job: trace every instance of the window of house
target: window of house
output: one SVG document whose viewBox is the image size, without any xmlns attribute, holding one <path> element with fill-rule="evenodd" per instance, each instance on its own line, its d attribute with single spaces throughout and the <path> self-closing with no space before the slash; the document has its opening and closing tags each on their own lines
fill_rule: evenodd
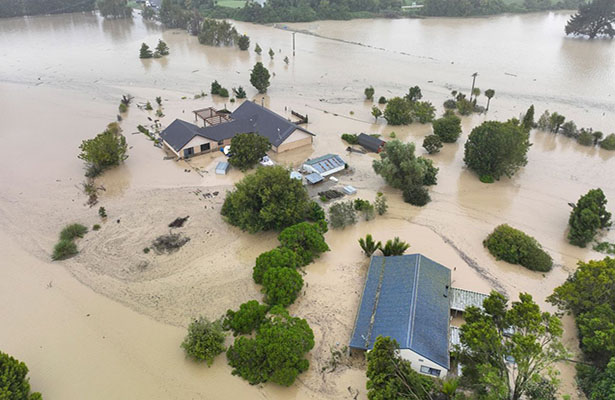
<svg viewBox="0 0 615 400">
<path fill-rule="evenodd" d="M 224 140 L 220 140 L 219 142 L 218 140 L 218 145 L 223 145 L 224 144 Z"/>
<path fill-rule="evenodd" d="M 426 374 L 438 377 L 440 376 L 441 370 L 428 367 L 429 366 L 421 366 L 420 368 L 420 372 Z"/>
<path fill-rule="evenodd" d="M 210 143 L 204 143 L 206 144 L 201 144 L 200 149 L 201 152 L 204 152 L 210 150 Z"/>
<path fill-rule="evenodd" d="M 194 154 L 194 149 L 195 148 L 192 147 L 184 149 L 183 154 L 184 152 L 184 157 L 188 157 Z"/>
</svg>

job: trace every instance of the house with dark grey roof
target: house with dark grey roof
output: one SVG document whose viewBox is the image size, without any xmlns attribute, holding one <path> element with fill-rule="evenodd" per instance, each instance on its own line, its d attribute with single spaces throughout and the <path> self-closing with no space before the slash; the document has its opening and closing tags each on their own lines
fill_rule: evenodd
<svg viewBox="0 0 615 400">
<path fill-rule="evenodd" d="M 449 330 L 450 314 L 449 293 L 451 282 L 451 271 L 446 267 L 420 254 L 397 256 L 373 256 L 370 265 L 350 344 L 351 349 L 370 350 L 378 336 L 390 337 L 396 340 L 399 345 L 399 356 L 411 362 L 412 368 L 423 374 L 439 377 L 445 377 L 450 369 L 449 346 Z"/>
<path fill-rule="evenodd" d="M 357 138 L 358 144 L 365 148 L 365 149 L 369 151 L 378 153 L 383 150 L 384 146 L 385 146 L 386 142 L 378 138 L 364 133 L 360 133 Z"/>
<path fill-rule="evenodd" d="M 194 117 L 199 116 L 205 121 L 205 126 L 201 127 L 185 121 L 177 119 L 161 132 L 161 137 L 165 146 L 179 158 L 186 158 L 201 153 L 213 151 L 230 144 L 231 140 L 235 135 L 243 133 L 254 133 L 267 138 L 272 146 L 272 151 L 281 152 L 312 144 L 314 134 L 279 115 L 250 101 L 244 101 L 236 110 L 229 114 L 225 112 L 209 109 L 197 110 Z"/>
</svg>

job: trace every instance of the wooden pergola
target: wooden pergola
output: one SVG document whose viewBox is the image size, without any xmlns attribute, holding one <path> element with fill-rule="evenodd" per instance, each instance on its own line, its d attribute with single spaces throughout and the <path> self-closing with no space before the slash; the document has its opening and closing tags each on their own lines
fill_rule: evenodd
<svg viewBox="0 0 615 400">
<path fill-rule="evenodd" d="M 198 121 L 198 118 L 202 119 L 204 123 L 204 126 L 212 126 L 217 125 L 224 122 L 228 122 L 232 120 L 230 116 L 226 113 L 221 112 L 211 107 L 195 110 L 193 112 L 195 115 L 195 121 Z"/>
</svg>

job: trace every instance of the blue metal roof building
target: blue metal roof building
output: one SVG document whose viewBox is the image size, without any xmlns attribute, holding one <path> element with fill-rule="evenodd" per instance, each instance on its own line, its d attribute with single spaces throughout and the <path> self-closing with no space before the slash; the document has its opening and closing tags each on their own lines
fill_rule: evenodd
<svg viewBox="0 0 615 400">
<path fill-rule="evenodd" d="M 451 271 L 444 266 L 419 254 L 397 256 L 373 256 L 370 265 L 354 329 L 350 343 L 350 348 L 367 350 L 371 349 L 378 336 L 386 336 L 396 339 L 401 350 L 407 349 L 447 370 L 450 368 L 449 349 L 449 321 L 450 317 L 449 298 L 449 291 L 451 283 Z M 430 375 L 429 368 L 413 364 L 413 368 Z"/>
</svg>

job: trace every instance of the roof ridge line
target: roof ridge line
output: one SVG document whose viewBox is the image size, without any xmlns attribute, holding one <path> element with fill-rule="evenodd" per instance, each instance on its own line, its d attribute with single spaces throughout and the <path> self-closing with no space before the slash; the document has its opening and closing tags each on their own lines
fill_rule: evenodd
<svg viewBox="0 0 615 400">
<path fill-rule="evenodd" d="M 384 275 L 384 271 L 386 266 L 386 257 L 382 256 L 382 266 L 380 271 L 379 278 L 378 286 L 376 290 L 376 293 L 371 315 L 370 318 L 369 328 L 365 340 L 366 346 L 364 347 L 369 348 L 369 343 L 370 343 L 373 326 L 375 319 L 376 312 L 378 307 L 380 295 L 381 293 L 382 283 Z"/>
<path fill-rule="evenodd" d="M 414 332 L 414 322 L 416 310 L 416 306 L 418 294 L 418 280 L 420 268 L 420 262 L 421 254 L 417 254 L 416 261 L 413 286 L 412 289 L 413 296 L 411 310 L 409 318 L 409 327 L 407 337 L 407 344 L 408 348 L 412 349 L 413 336 Z"/>
</svg>

